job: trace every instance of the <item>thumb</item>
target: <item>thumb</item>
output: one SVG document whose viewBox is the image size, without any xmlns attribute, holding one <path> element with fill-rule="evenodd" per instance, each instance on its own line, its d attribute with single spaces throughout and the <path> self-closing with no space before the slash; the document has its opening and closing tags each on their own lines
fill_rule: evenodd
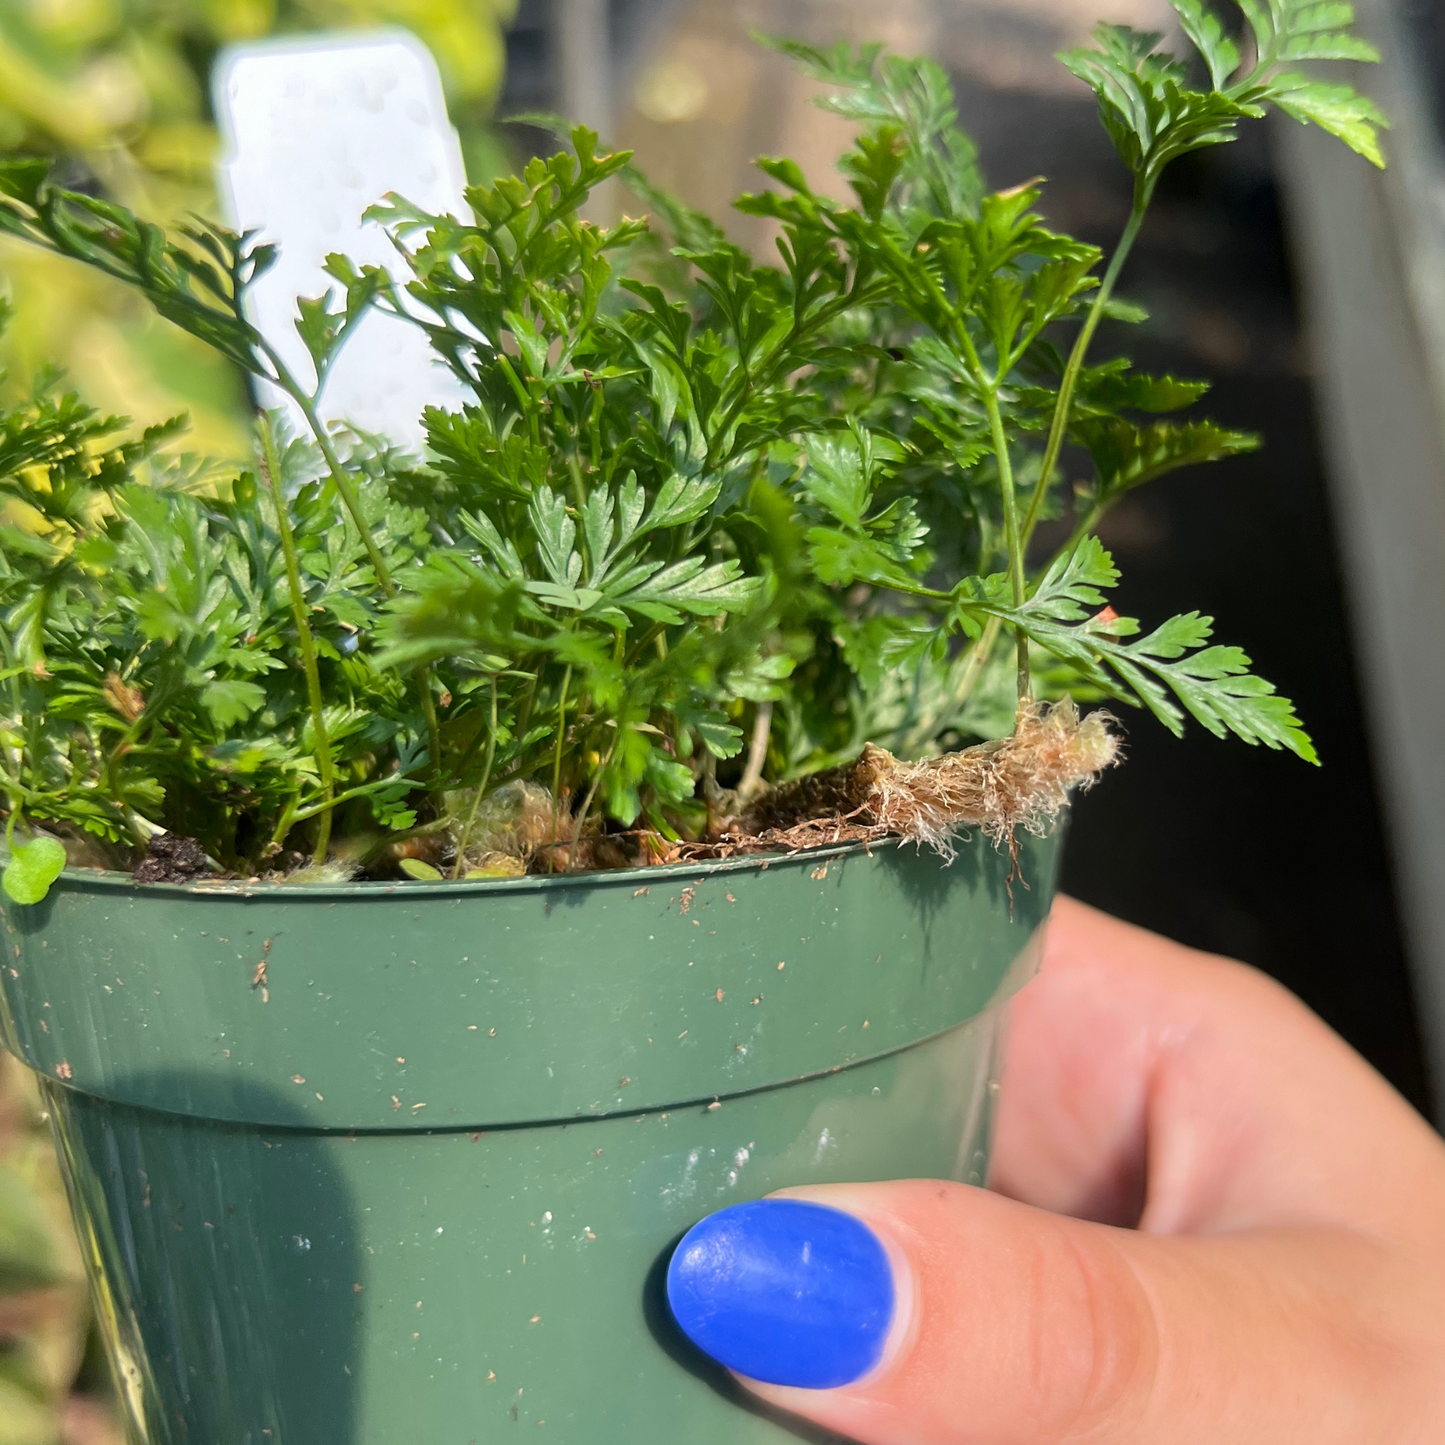
<svg viewBox="0 0 1445 1445">
<path fill-rule="evenodd" d="M 1087 1439 L 1100 1445 L 1313 1445 L 1406 1439 L 1408 1426 L 1392 1432 L 1390 1396 L 1384 1362 L 1395 1360 L 1383 1301 L 1399 1295 L 1386 1248 L 1350 1230 L 1308 1226 L 1189 1237 L 1154 1236 L 1061 1217 L 977 1189 L 933 1180 L 805 1189 L 721 1211 L 698 1224 L 680 1244 L 669 1269 L 668 1296 L 683 1332 L 766 1400 L 866 1445 L 1046 1445 Z"/>
</svg>

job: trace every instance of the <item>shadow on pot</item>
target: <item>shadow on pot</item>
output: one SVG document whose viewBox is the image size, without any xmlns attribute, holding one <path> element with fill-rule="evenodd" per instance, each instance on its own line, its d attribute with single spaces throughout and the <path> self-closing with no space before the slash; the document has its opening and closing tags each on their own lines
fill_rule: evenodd
<svg viewBox="0 0 1445 1445">
<path fill-rule="evenodd" d="M 981 943 L 979 939 L 959 936 L 955 923 L 938 934 L 934 924 L 951 899 L 956 908 L 960 871 L 967 874 L 977 904 L 968 914 L 969 923 L 986 929 L 1023 924 L 1032 932 L 1045 922 L 1055 891 L 1061 839 L 1068 829 L 1067 809 L 1038 837 L 1021 828 L 1015 837 L 1016 855 L 1009 861 L 1007 845 L 982 842 L 1012 864 L 1008 867 L 981 866 L 964 852 L 973 843 L 978 829 L 958 836 L 959 858 L 940 868 L 927 846 L 901 841 L 893 845 L 904 855 L 903 865 L 889 871 L 890 883 L 907 902 L 908 917 L 916 919 L 923 935 L 916 951 L 921 980 L 929 985 L 940 968 L 956 968 L 961 955 L 966 957 Z M 1032 975 L 1032 960 L 1020 980 Z"/>
<path fill-rule="evenodd" d="M 125 1406 L 149 1445 L 178 1445 L 202 1440 L 247 1445 L 316 1445 L 351 1440 L 358 1323 L 365 1298 L 354 1223 L 346 1190 L 327 1154 L 336 1144 L 328 1135 L 224 1123 L 113 1103 L 47 1082 L 46 1090 L 100 1316 Z M 126 1083 L 151 1098 L 185 1097 L 192 1081 L 159 1073 Z M 274 1118 L 284 1103 L 271 1091 L 245 1085 L 252 1102 Z"/>
</svg>

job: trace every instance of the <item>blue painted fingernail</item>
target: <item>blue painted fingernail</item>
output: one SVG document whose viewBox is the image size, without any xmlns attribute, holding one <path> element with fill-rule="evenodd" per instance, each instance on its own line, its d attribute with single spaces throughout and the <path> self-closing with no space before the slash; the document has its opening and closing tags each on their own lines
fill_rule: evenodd
<svg viewBox="0 0 1445 1445">
<path fill-rule="evenodd" d="M 880 1360 L 896 1304 L 890 1261 L 876 1235 L 851 1214 L 799 1200 L 780 1199 L 744 1203 L 717 1212 L 697 1224 L 679 1244 L 667 1270 L 669 1307 L 682 1330 L 701 1350 L 731 1370 L 761 1382 L 814 1389 L 843 1387 L 867 1374 Z"/>
</svg>

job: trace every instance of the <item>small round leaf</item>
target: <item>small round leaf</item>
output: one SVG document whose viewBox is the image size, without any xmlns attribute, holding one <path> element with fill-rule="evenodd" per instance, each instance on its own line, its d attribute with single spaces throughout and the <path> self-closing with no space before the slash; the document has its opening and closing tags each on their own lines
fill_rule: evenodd
<svg viewBox="0 0 1445 1445">
<path fill-rule="evenodd" d="M 54 838 L 40 837 L 15 848 L 0 880 L 6 894 L 15 902 L 28 905 L 41 902 L 65 866 L 67 858 L 64 846 Z"/>
</svg>

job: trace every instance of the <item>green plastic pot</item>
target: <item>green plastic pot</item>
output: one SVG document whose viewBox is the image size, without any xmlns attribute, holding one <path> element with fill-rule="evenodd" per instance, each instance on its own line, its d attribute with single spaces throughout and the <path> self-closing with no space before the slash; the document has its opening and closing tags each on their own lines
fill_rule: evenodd
<svg viewBox="0 0 1445 1445">
<path fill-rule="evenodd" d="M 915 1176 L 984 1181 L 1003 1000 L 1032 972 L 1055 879 L 1058 839 L 1022 839 L 1019 866 L 977 838 L 947 867 L 936 854 L 893 845 L 570 878 L 300 889 L 257 885 L 137 886 L 115 875 L 66 873 L 39 906 L 4 905 L 3 1043 L 42 1077 L 100 1319 L 136 1440 L 156 1445 L 481 1445 L 535 1429 L 574 1445 L 753 1445 L 797 1439 L 790 1425 L 761 1413 L 674 1332 L 659 1287 L 678 1236 L 708 1211 L 791 1184 Z"/>
</svg>

